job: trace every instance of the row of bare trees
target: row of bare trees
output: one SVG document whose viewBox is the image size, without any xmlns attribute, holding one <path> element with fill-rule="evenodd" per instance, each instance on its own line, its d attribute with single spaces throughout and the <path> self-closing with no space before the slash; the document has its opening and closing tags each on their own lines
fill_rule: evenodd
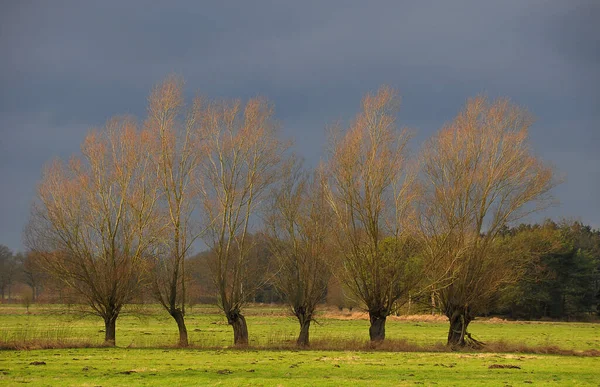
<svg viewBox="0 0 600 387">
<path fill-rule="evenodd" d="M 295 157 L 289 155 L 290 144 L 280 140 L 272 104 L 258 97 L 245 103 L 197 98 L 187 107 L 184 101 L 182 80 L 171 76 L 151 92 L 146 120 L 140 125 L 130 118 L 111 119 L 103 130 L 90 132 L 82 145 L 81 154 L 64 163 L 56 160 L 45 169 L 26 234 L 26 245 L 40 257 L 47 270 L 78 291 L 106 324 L 106 342 L 114 345 L 116 321 L 123 306 L 132 299 L 143 284 L 151 283 L 155 298 L 177 322 L 180 346 L 189 345 L 185 323 L 186 287 L 186 260 L 194 243 L 201 240 L 210 250 L 207 266 L 218 294 L 218 303 L 233 330 L 235 344 L 248 344 L 248 331 L 242 308 L 262 282 L 255 279 L 268 277 L 286 299 L 300 324 L 299 345 L 309 345 L 309 327 L 334 271 L 369 312 L 371 341 L 384 340 L 386 318 L 411 295 L 435 291 L 450 322 L 449 345 L 469 344 L 468 324 L 496 291 L 517 279 L 526 256 L 506 247 L 499 233 L 502 227 L 546 206 L 554 182 L 552 170 L 536 158 L 529 149 L 527 131 L 532 121 L 526 111 L 503 100 L 471 99 L 457 118 L 426 143 L 419 159 L 407 158 L 408 130 L 399 130 L 396 120 L 400 100 L 393 89 L 386 87 L 364 97 L 361 110 L 348 128 L 333 129 L 327 159 L 311 172 Z M 262 228 L 276 266 L 266 270 L 250 230 Z"/>
</svg>

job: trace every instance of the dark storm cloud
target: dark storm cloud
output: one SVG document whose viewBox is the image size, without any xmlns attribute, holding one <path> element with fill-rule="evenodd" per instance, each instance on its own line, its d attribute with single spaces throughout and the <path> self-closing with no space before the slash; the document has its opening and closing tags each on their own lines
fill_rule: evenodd
<svg viewBox="0 0 600 387">
<path fill-rule="evenodd" d="M 296 149 L 313 164 L 322 156 L 323 126 L 337 119 L 350 120 L 357 110 L 361 95 L 385 82 L 399 89 L 403 99 L 400 122 L 418 130 L 413 148 L 456 114 L 467 98 L 483 91 L 491 97 L 507 96 L 530 109 L 538 119 L 532 130 L 533 148 L 565 175 L 568 181 L 555 191 L 562 204 L 544 215 L 580 217 L 583 221 L 600 227 L 600 211 L 594 199 L 600 195 L 599 124 L 599 7 L 596 1 L 509 0 L 501 2 L 461 1 L 382 2 L 346 1 L 321 1 L 185 2 L 110 1 L 96 2 L 4 2 L 0 7 L 0 48 L 4 54 L 0 66 L 0 182 L 0 242 L 20 249 L 20 235 L 42 166 L 49 158 L 76 153 L 86 131 L 116 114 L 128 113 L 143 117 L 148 90 L 167 74 L 175 72 L 185 77 L 189 94 L 199 91 L 209 96 L 246 98 L 260 93 L 274 101 L 286 135 L 296 138 Z"/>
</svg>

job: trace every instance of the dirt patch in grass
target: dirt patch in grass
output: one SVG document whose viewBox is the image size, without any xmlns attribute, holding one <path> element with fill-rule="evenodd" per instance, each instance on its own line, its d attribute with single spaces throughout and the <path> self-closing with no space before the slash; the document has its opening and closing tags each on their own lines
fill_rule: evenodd
<svg viewBox="0 0 600 387">
<path fill-rule="evenodd" d="M 506 364 L 493 364 L 488 367 L 490 369 L 521 369 L 521 367 L 516 365 Z"/>
</svg>

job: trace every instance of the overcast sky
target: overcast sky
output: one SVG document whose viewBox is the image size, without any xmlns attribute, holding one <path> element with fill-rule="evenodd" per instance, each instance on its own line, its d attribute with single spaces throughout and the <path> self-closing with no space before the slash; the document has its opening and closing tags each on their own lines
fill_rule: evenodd
<svg viewBox="0 0 600 387">
<path fill-rule="evenodd" d="M 356 114 L 362 94 L 386 83 L 398 89 L 403 101 L 398 122 L 417 131 L 411 148 L 416 153 L 424 140 L 456 115 L 468 97 L 484 92 L 491 97 L 506 96 L 530 110 L 537 119 L 531 130 L 533 150 L 556 167 L 566 181 L 553 192 L 560 203 L 538 217 L 574 218 L 598 228 L 600 223 L 600 0 L 408 1 L 164 1 L 108 1 L 21 1 L 1 1 L 0 12 L 0 243 L 22 251 L 21 235 L 44 163 L 56 157 L 65 158 L 76 152 L 87 130 L 102 125 L 109 117 L 125 113 L 143 117 L 150 88 L 172 72 L 184 76 L 188 95 L 198 92 L 206 96 L 246 98 L 262 94 L 273 102 L 285 136 L 295 138 L 295 149 L 311 163 L 320 159 L 325 126 L 336 120 L 349 120 Z"/>
</svg>

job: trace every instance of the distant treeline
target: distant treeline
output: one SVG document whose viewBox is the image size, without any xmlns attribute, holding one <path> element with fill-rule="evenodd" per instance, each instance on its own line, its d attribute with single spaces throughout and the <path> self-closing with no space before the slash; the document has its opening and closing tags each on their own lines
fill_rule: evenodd
<svg viewBox="0 0 600 387">
<path fill-rule="evenodd" d="M 546 317 L 556 319 L 576 319 L 595 314 L 600 316 L 600 232 L 578 222 L 557 224 L 550 220 L 541 225 L 531 225 L 527 224 L 512 228 L 506 228 L 505 233 L 511 236 L 522 235 L 526 241 L 535 242 L 536 235 L 541 235 L 541 240 L 553 241 L 551 250 L 541 255 L 528 264 L 524 276 L 515 284 L 508 287 L 498 294 L 498 299 L 489 312 L 505 315 L 514 318 L 534 319 Z"/>
</svg>

